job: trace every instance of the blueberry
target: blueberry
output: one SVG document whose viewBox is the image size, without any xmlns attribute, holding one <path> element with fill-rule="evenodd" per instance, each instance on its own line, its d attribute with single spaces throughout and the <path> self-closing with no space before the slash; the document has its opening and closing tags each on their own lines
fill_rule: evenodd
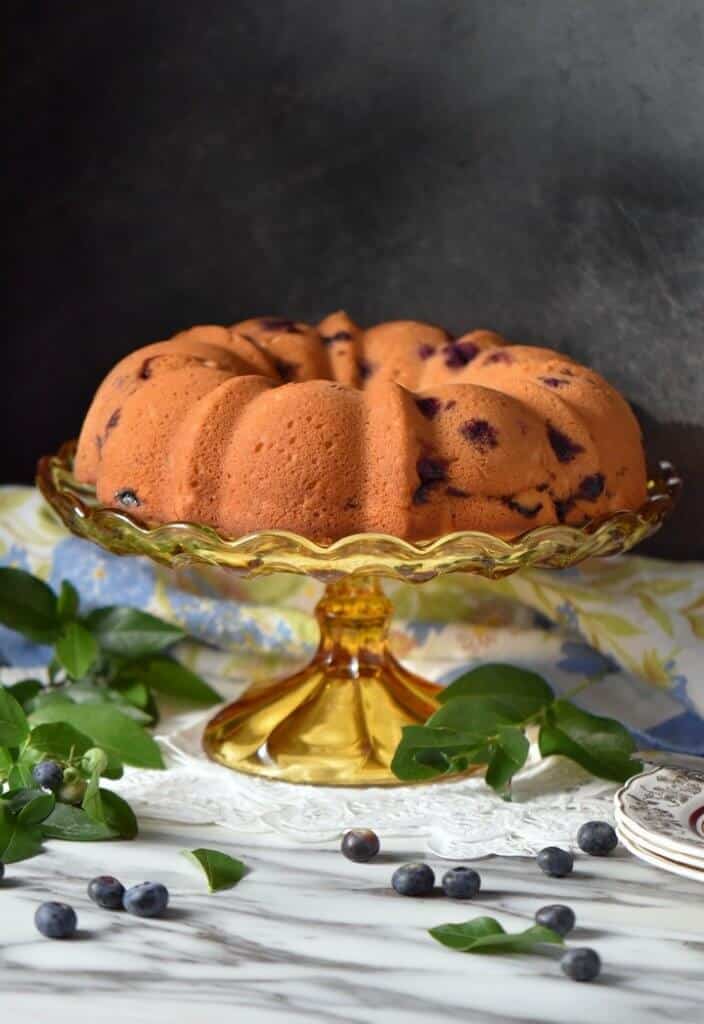
<svg viewBox="0 0 704 1024">
<path fill-rule="evenodd" d="M 123 906 L 129 913 L 142 917 L 154 917 L 161 916 L 166 909 L 169 899 L 169 893 L 165 886 L 160 883 L 146 882 L 133 886 L 126 890 L 123 897 Z"/>
<path fill-rule="evenodd" d="M 125 892 L 124 886 L 114 877 L 105 875 L 94 878 L 88 885 L 88 894 L 91 900 L 101 907 L 107 909 L 118 910 L 123 908 L 123 899 Z"/>
<path fill-rule="evenodd" d="M 556 904 L 542 907 L 537 912 L 535 916 L 536 923 L 551 929 L 561 936 L 565 936 L 574 928 L 576 921 L 575 915 L 572 909 L 565 905 Z"/>
<path fill-rule="evenodd" d="M 480 875 L 474 870 L 465 866 L 458 866 L 447 871 L 442 879 L 442 888 L 446 896 L 455 899 L 471 899 L 478 893 L 481 885 Z"/>
<path fill-rule="evenodd" d="M 40 905 L 35 914 L 35 924 L 39 932 L 49 938 L 62 939 L 71 937 L 75 934 L 77 926 L 77 917 L 73 908 L 65 903 L 50 901 Z"/>
<path fill-rule="evenodd" d="M 571 949 L 561 958 L 560 965 L 563 972 L 569 977 L 576 981 L 590 981 L 596 978 L 600 972 L 601 962 L 597 953 L 592 949 L 584 947 Z"/>
<path fill-rule="evenodd" d="M 392 885 L 395 891 L 401 895 L 415 897 L 429 895 L 433 890 L 435 879 L 434 871 L 426 864 L 422 863 L 411 863 L 400 866 L 392 875 Z"/>
<path fill-rule="evenodd" d="M 605 821 L 589 821 L 581 826 L 577 835 L 577 843 L 581 850 L 593 856 L 606 856 L 614 850 L 618 843 L 618 837 L 613 827 Z"/>
<path fill-rule="evenodd" d="M 572 853 L 553 846 L 544 848 L 540 851 L 537 857 L 537 863 L 541 870 L 546 874 L 553 877 L 563 877 L 572 872 L 574 863 Z"/>
<path fill-rule="evenodd" d="M 61 788 L 64 780 L 64 773 L 61 765 L 54 761 L 48 760 L 35 765 L 32 771 L 32 775 L 37 784 L 43 788 L 49 790 L 56 792 Z"/>
<path fill-rule="evenodd" d="M 369 829 L 351 829 L 344 834 L 341 845 L 341 851 L 345 857 L 352 861 L 362 863 L 370 861 L 378 854 L 380 847 L 380 841 L 375 832 Z"/>
</svg>

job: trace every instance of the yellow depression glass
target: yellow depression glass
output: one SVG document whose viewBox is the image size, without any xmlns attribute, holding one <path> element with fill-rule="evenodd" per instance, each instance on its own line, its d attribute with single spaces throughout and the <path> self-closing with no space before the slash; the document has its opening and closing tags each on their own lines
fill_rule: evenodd
<svg viewBox="0 0 704 1024">
<path fill-rule="evenodd" d="M 325 546 L 284 530 L 260 531 L 236 538 L 224 538 L 213 528 L 193 523 L 140 524 L 126 513 L 99 505 L 93 489 L 77 482 L 73 474 L 74 442 L 67 443 L 57 455 L 40 460 L 37 482 L 43 495 L 71 531 L 117 554 L 144 555 L 169 566 L 204 564 L 228 568 L 242 576 L 289 572 L 314 576 L 328 584 L 316 611 L 321 633 L 320 645 L 310 665 L 291 677 L 249 692 L 217 714 L 206 727 L 202 744 L 210 758 L 238 771 L 291 782 L 349 786 L 398 784 L 389 767 L 404 725 L 423 723 L 437 706 L 437 686 L 410 673 L 393 658 L 386 643 L 392 606 L 381 590 L 379 576 L 420 583 L 447 572 L 472 572 L 495 580 L 526 566 L 564 568 L 588 558 L 626 551 L 658 529 L 676 501 L 682 484 L 669 463 L 660 463 L 648 486 L 648 498 L 638 511 L 623 511 L 592 521 L 580 529 L 563 525 L 538 527 L 510 541 L 472 530 L 414 543 L 386 535 L 369 533 L 349 536 Z"/>
</svg>

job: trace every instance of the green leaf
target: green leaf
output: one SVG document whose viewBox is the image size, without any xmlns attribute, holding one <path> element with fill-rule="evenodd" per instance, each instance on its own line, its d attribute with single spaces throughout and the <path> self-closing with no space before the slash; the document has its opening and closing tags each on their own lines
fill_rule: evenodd
<svg viewBox="0 0 704 1024">
<path fill-rule="evenodd" d="M 24 752 L 16 762 L 12 766 L 8 775 L 8 783 L 12 789 L 27 788 L 32 788 L 34 784 L 32 769 L 36 761 L 29 752 Z"/>
<path fill-rule="evenodd" d="M 8 774 L 14 762 L 13 758 L 8 750 L 4 747 L 0 747 L 0 779 Z"/>
<path fill-rule="evenodd" d="M 106 819 L 105 818 L 99 785 L 100 781 L 100 775 L 98 771 L 94 770 L 88 782 L 82 803 L 82 807 L 91 820 L 104 823 Z"/>
<path fill-rule="evenodd" d="M 36 698 L 38 694 L 42 692 L 43 686 L 39 680 L 28 678 L 5 687 L 8 693 L 16 699 L 26 713 L 27 705 Z"/>
<path fill-rule="evenodd" d="M 479 738 L 484 738 L 495 734 L 498 728 L 521 721 L 525 717 L 519 709 L 511 708 L 508 703 L 502 703 L 491 698 L 466 696 L 468 697 L 458 697 L 442 706 L 428 719 L 426 726 L 430 728 L 444 728 L 475 735 Z"/>
<path fill-rule="evenodd" d="M 34 825 L 27 825 L 20 822 L 6 805 L 4 801 L 0 801 L 0 861 L 6 864 L 18 862 L 33 857 L 42 851 L 42 835 L 39 827 Z"/>
<path fill-rule="evenodd" d="M 30 713 L 33 713 L 42 707 L 57 704 L 69 705 L 73 703 L 72 699 L 64 690 L 60 689 L 51 688 L 44 690 L 34 698 L 33 705 Z"/>
<path fill-rule="evenodd" d="M 58 721 L 38 725 L 33 728 L 30 734 L 30 745 L 42 754 L 66 762 L 72 757 L 80 757 L 94 746 L 93 741 L 85 735 L 66 722 Z"/>
<path fill-rule="evenodd" d="M 102 773 L 103 777 L 113 780 L 122 778 L 124 774 L 124 768 L 120 759 L 115 754 L 107 753 L 108 762 Z"/>
<path fill-rule="evenodd" d="M 72 679 L 81 679 L 96 661 L 99 651 L 97 640 L 84 626 L 76 622 L 69 622 L 65 627 L 62 635 L 56 643 L 56 654 L 61 664 Z"/>
<path fill-rule="evenodd" d="M 505 931 L 499 922 L 489 916 L 481 916 L 463 923 L 451 923 L 437 926 L 429 930 L 429 934 L 439 942 L 451 948 L 465 950 L 480 938 L 505 934 Z"/>
<path fill-rule="evenodd" d="M 20 746 L 28 736 L 29 730 L 26 716 L 21 706 L 7 689 L 0 687 L 0 745 L 6 747 L 13 747 Z"/>
<path fill-rule="evenodd" d="M 75 841 L 99 841 L 119 838 L 119 831 L 105 823 L 93 821 L 82 809 L 69 804 L 57 803 L 49 817 L 40 825 L 41 833 L 45 838 Z"/>
<path fill-rule="evenodd" d="M 191 851 L 185 850 L 181 852 L 202 869 L 207 881 L 210 893 L 234 887 L 242 878 L 247 871 L 246 864 L 224 853 L 215 850 L 199 848 Z"/>
<path fill-rule="evenodd" d="M 80 599 L 78 592 L 72 583 L 67 580 L 63 580 L 57 602 L 57 611 L 61 621 L 66 622 L 75 619 L 79 609 Z"/>
<path fill-rule="evenodd" d="M 35 711 L 31 717 L 32 725 L 64 721 L 90 737 L 94 744 L 125 763 L 144 768 L 160 769 L 165 766 L 158 746 L 151 736 L 144 731 L 139 724 L 110 704 L 84 703 L 68 705 L 49 705 Z"/>
<path fill-rule="evenodd" d="M 524 765 L 529 752 L 530 745 L 522 730 L 514 727 L 504 727 L 499 729 L 485 776 L 486 783 L 498 792 L 505 791 L 512 778 Z"/>
<path fill-rule="evenodd" d="M 220 702 L 221 696 L 197 675 L 175 660 L 163 655 L 144 658 L 126 665 L 122 668 L 117 677 L 117 682 L 125 680 L 134 680 L 168 696 L 206 705 Z"/>
<path fill-rule="evenodd" d="M 135 838 L 138 834 L 138 823 L 133 811 L 129 804 L 117 794 L 111 790 L 101 789 L 100 794 L 106 825 L 115 831 L 120 838 L 129 839 Z"/>
<path fill-rule="evenodd" d="M 13 568 L 0 568 L 0 623 L 38 643 L 52 643 L 59 634 L 60 624 L 57 608 L 57 598 L 49 586 L 25 571 Z"/>
<path fill-rule="evenodd" d="M 127 676 L 122 679 L 112 681 L 111 686 L 118 691 L 123 700 L 143 711 L 149 706 L 151 694 L 147 686 L 140 682 L 131 681 Z"/>
<path fill-rule="evenodd" d="M 429 930 L 429 934 L 437 941 L 446 946 L 464 952 L 493 953 L 531 953 L 537 945 L 546 943 L 564 945 L 564 939 L 552 929 L 537 924 L 519 933 L 506 933 L 498 921 L 489 917 L 479 917 L 460 924 L 449 924 L 441 925 Z"/>
<path fill-rule="evenodd" d="M 137 609 L 125 607 L 109 607 L 95 610 L 84 621 L 86 628 L 90 630 L 96 638 L 102 650 L 108 653 L 127 656 L 131 658 L 145 657 L 157 653 L 184 638 L 185 634 L 180 628 Z"/>
<path fill-rule="evenodd" d="M 151 724 L 153 719 L 151 712 L 143 711 L 129 700 L 121 691 L 96 684 L 89 680 L 82 680 L 71 685 L 70 690 L 75 703 L 101 703 L 115 706 L 124 714 L 138 722 L 147 725 Z"/>
<path fill-rule="evenodd" d="M 492 663 L 477 667 L 457 678 L 438 695 L 439 703 L 445 704 L 459 697 L 478 697 L 489 698 L 508 705 L 512 710 L 518 713 L 516 720 L 526 718 L 535 714 L 552 701 L 553 691 L 546 681 L 536 673 L 502 663 Z"/>
<path fill-rule="evenodd" d="M 592 774 L 615 781 L 624 782 L 633 775 L 642 770 L 642 762 L 630 758 L 636 746 L 629 732 L 615 720 L 590 714 L 566 700 L 557 700 L 549 711 L 547 722 L 540 728 L 539 747 L 542 756 L 559 754 L 574 760 Z"/>
<path fill-rule="evenodd" d="M 487 748 L 481 737 L 474 734 L 458 733 L 448 729 L 412 725 L 402 728 L 402 738 L 392 761 L 391 768 L 396 777 L 405 781 L 411 781 L 431 778 L 452 770 L 451 759 L 460 755 L 467 758 L 467 763 L 480 763 L 484 760 L 481 754 Z"/>
<path fill-rule="evenodd" d="M 23 806 L 15 812 L 19 823 L 23 825 L 37 825 L 46 819 L 52 811 L 56 801 L 54 794 L 45 792 L 41 790 L 25 791 L 28 796 Z"/>
</svg>

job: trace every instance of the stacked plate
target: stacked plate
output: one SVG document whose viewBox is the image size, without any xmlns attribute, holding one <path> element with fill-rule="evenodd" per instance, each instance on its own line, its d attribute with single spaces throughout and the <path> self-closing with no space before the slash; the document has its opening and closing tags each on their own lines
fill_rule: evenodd
<svg viewBox="0 0 704 1024">
<path fill-rule="evenodd" d="M 704 770 L 672 766 L 656 767 L 633 777 L 615 794 L 615 812 L 617 832 L 622 843 L 634 855 L 652 865 L 673 873 L 704 882 Z"/>
</svg>

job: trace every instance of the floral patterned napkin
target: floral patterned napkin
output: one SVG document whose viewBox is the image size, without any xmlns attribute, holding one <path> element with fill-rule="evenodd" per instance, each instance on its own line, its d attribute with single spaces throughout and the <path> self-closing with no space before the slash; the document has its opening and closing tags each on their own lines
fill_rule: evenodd
<svg viewBox="0 0 704 1024">
<path fill-rule="evenodd" d="M 527 570 L 497 582 L 457 573 L 419 586 L 388 582 L 387 590 L 397 608 L 391 637 L 396 654 L 421 674 L 445 683 L 482 661 L 507 661 L 539 670 L 560 693 L 578 693 L 577 702 L 593 712 L 619 718 L 632 729 L 641 747 L 704 755 L 704 563 L 670 563 L 633 555 L 592 561 L 564 571 Z M 288 672 L 294 662 L 305 660 L 315 646 L 317 631 L 312 610 L 322 586 L 311 579 L 285 574 L 247 581 L 217 569 L 168 570 L 140 558 L 119 558 L 68 534 L 34 489 L 23 487 L 0 487 L 0 564 L 21 567 L 39 575 L 56 587 L 64 577 L 75 583 L 87 608 L 113 603 L 135 605 L 182 624 L 195 639 L 182 645 L 182 659 L 215 682 L 226 696 L 244 682 Z M 48 649 L 31 644 L 0 626 L 0 665 L 34 667 L 47 662 Z"/>
</svg>

